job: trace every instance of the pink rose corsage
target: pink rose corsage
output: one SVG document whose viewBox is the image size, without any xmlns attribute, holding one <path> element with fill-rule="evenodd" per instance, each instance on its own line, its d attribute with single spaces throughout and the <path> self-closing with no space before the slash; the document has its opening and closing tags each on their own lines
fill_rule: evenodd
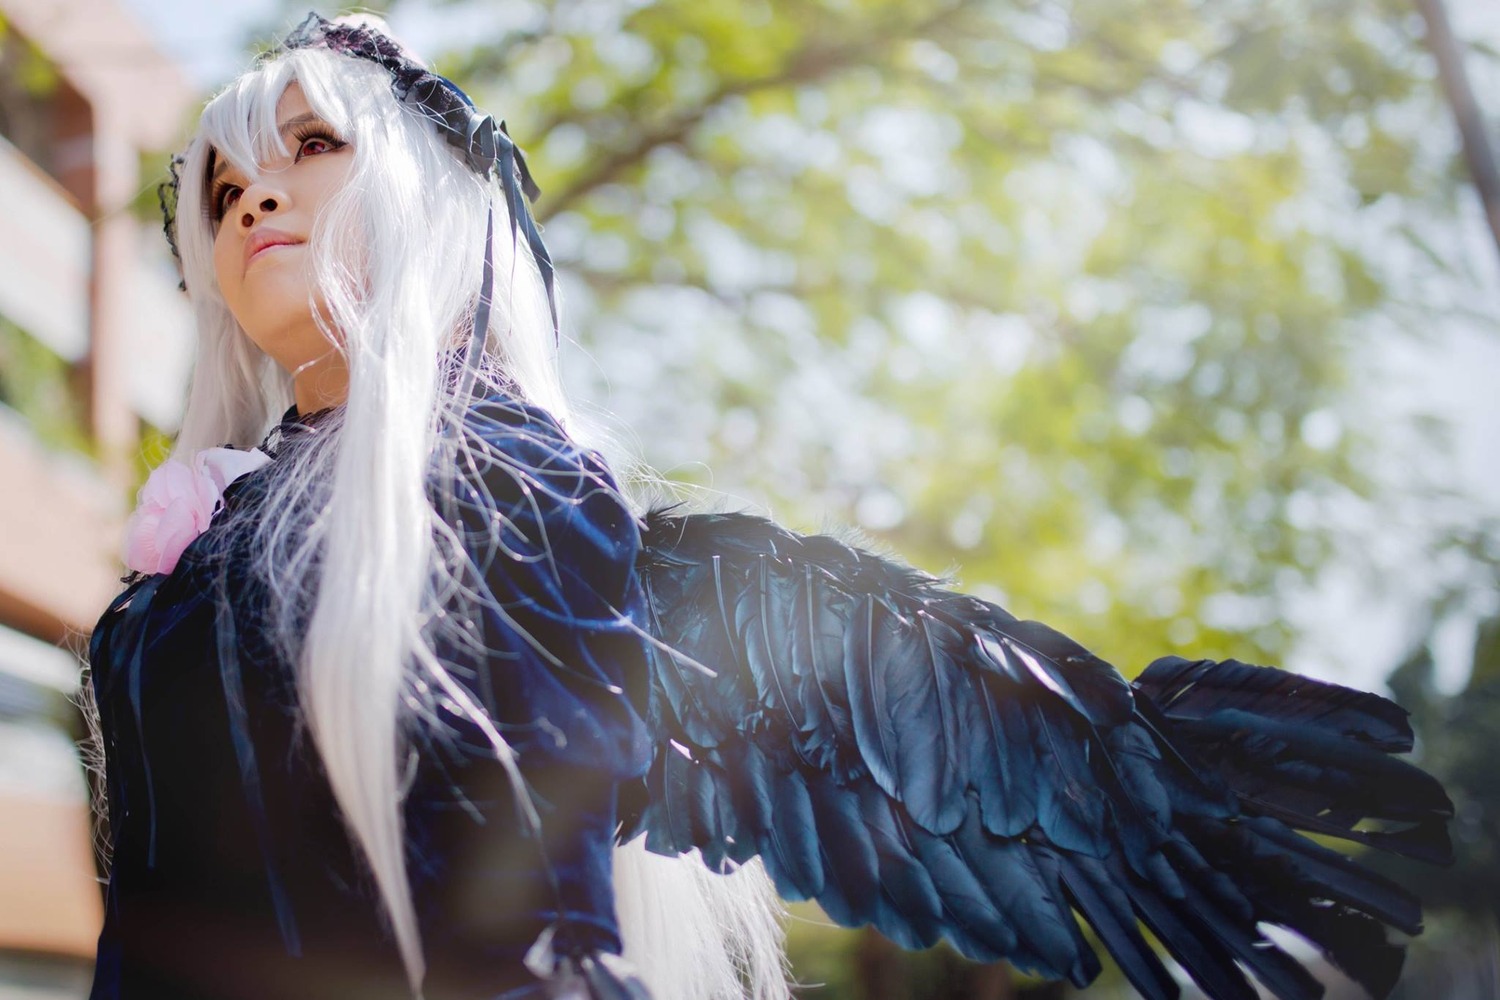
<svg viewBox="0 0 1500 1000">
<path fill-rule="evenodd" d="M 144 574 L 172 573 L 186 547 L 207 529 L 212 519 L 222 507 L 222 495 L 227 485 L 271 462 L 270 456 L 259 450 L 242 450 L 227 448 L 209 448 L 196 453 L 189 464 L 170 458 L 153 470 L 139 494 L 137 507 L 126 526 L 123 562 L 130 569 Z"/>
</svg>

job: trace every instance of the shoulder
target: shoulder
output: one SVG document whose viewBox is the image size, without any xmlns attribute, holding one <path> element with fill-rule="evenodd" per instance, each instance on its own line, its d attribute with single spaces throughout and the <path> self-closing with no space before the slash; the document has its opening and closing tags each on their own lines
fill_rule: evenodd
<svg viewBox="0 0 1500 1000">
<path fill-rule="evenodd" d="M 460 449 L 460 464 L 468 457 L 478 469 L 489 470 L 495 465 L 529 474 L 552 488 L 568 488 L 570 492 L 586 488 L 590 482 L 604 482 L 614 489 L 614 479 L 604 459 L 597 451 L 584 448 L 571 437 L 551 412 L 513 396 L 497 393 L 475 402 L 466 413 L 464 441 Z"/>
<path fill-rule="evenodd" d="M 496 393 L 474 403 L 465 416 L 464 433 L 454 456 L 460 496 L 478 507 L 496 513 L 518 540 L 543 538 L 527 526 L 542 525 L 549 542 L 556 545 L 564 532 L 574 543 L 599 555 L 630 562 L 639 544 L 638 526 L 626 499 L 601 453 L 576 443 L 551 412 L 511 395 Z"/>
<path fill-rule="evenodd" d="M 481 398 L 476 398 L 468 409 L 465 420 L 467 428 L 472 432 L 489 436 L 507 436 L 521 432 L 528 432 L 565 440 L 567 435 L 559 421 L 551 412 L 516 395 L 496 390 Z"/>
</svg>

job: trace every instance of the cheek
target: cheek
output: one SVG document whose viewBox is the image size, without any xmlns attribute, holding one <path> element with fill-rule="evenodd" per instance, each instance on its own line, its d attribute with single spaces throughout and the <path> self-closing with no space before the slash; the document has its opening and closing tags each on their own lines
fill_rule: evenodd
<svg viewBox="0 0 1500 1000">
<path fill-rule="evenodd" d="M 215 239 L 213 247 L 213 259 L 216 278 L 220 292 L 232 311 L 237 311 L 241 275 L 239 266 L 242 256 L 242 243 L 232 237 L 226 228 L 221 228 Z"/>
</svg>

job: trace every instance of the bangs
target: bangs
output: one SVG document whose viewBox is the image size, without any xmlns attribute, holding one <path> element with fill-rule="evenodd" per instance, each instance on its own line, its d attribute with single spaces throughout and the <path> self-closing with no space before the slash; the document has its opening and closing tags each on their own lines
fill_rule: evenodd
<svg viewBox="0 0 1500 1000">
<path fill-rule="evenodd" d="M 343 140 L 350 140 L 355 110 L 335 82 L 335 75 L 361 74 L 365 69 L 354 60 L 325 51 L 309 49 L 288 52 L 251 73 L 245 74 L 208 104 L 201 119 L 200 138 L 209 148 L 201 185 L 205 212 L 212 210 L 207 196 L 213 172 L 221 160 L 227 162 L 251 181 L 258 179 L 261 165 L 291 153 L 277 124 L 277 106 L 291 84 L 298 83 L 311 110 Z M 388 82 L 385 71 L 374 65 L 368 66 Z M 371 86 L 379 86 L 381 79 L 372 79 Z"/>
<path fill-rule="evenodd" d="M 242 77 L 209 104 L 202 117 L 200 135 L 210 148 L 203 184 L 206 193 L 213 171 L 219 162 L 226 161 L 249 179 L 257 178 L 260 164 L 288 154 L 277 127 L 276 107 L 287 88 L 297 78 L 292 67 L 280 59 L 259 71 Z"/>
</svg>

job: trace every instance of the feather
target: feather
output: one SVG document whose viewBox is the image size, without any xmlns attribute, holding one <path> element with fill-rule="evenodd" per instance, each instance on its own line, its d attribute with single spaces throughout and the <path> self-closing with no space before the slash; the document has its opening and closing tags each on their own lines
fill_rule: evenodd
<svg viewBox="0 0 1500 1000">
<path fill-rule="evenodd" d="M 1071 639 L 1036 621 L 1012 621 L 1001 633 L 980 635 L 980 644 L 993 660 L 1006 662 L 1012 675 L 1023 669 L 1085 719 L 1096 725 L 1118 724 L 1129 719 L 1131 708 L 1131 688 L 1118 672 Z"/>
<path fill-rule="evenodd" d="M 1259 933 L 1255 926 L 1253 916 L 1237 891 L 1226 892 L 1223 886 L 1203 886 L 1203 882 L 1222 880 L 1211 868 L 1199 867 L 1197 879 L 1188 879 L 1182 907 L 1193 914 L 1200 926 L 1208 930 L 1224 948 L 1276 996 L 1286 1000 L 1314 1000 L 1322 995 L 1322 987 L 1307 971 Z"/>
<path fill-rule="evenodd" d="M 712 746 L 718 730 L 700 701 L 696 689 L 683 674 L 684 669 L 678 658 L 669 651 L 652 646 L 647 647 L 654 680 L 649 721 L 659 729 L 676 724 L 682 736 L 700 746 Z M 642 573 L 648 617 L 653 633 L 661 635 L 658 600 L 650 573 Z"/>
<path fill-rule="evenodd" d="M 792 636 L 792 669 L 797 680 L 804 721 L 798 732 L 804 755 L 815 767 L 849 778 L 858 768 L 854 765 L 856 740 L 842 670 L 842 630 L 830 627 L 822 600 L 837 601 L 838 595 L 830 594 L 825 598 L 819 586 L 819 578 L 810 564 L 803 567 L 795 601 L 791 604 L 789 632 Z"/>
<path fill-rule="evenodd" d="M 1171 797 L 1157 776 L 1164 766 L 1161 752 L 1151 738 L 1148 730 L 1138 725 L 1113 727 L 1104 732 L 1105 750 L 1102 756 L 1108 799 L 1115 815 L 1115 825 L 1129 862 L 1137 872 L 1146 875 L 1159 847 L 1169 837 L 1172 820 Z"/>
<path fill-rule="evenodd" d="M 1104 794 L 1096 783 L 1088 759 L 1090 744 L 1069 717 L 1047 711 L 1045 701 L 1039 700 L 1027 706 L 1025 714 L 1036 750 L 1040 795 L 1037 824 L 1051 842 L 1062 848 L 1101 857 L 1109 851 L 1105 822 L 1106 806 Z"/>
<path fill-rule="evenodd" d="M 941 900 L 950 939 L 969 957 L 979 961 L 995 961 L 1019 955 L 1020 944 L 1016 929 L 1004 911 L 997 907 L 986 887 L 970 863 L 948 837 L 939 837 L 914 826 L 907 832 L 913 855 L 929 876 Z M 1039 965 L 1041 961 L 1034 959 L 1033 966 Z"/>
<path fill-rule="evenodd" d="M 1132 984 L 1148 1000 L 1170 1000 L 1180 995 L 1177 985 L 1154 951 L 1139 932 L 1129 898 L 1121 887 L 1129 883 L 1130 875 L 1116 867 L 1112 871 L 1108 861 L 1060 852 L 1051 852 L 1051 858 L 1073 903 L 1093 928 Z"/>
<path fill-rule="evenodd" d="M 1170 719 L 1201 718 L 1219 708 L 1231 707 L 1257 715 L 1307 723 L 1323 730 L 1358 738 L 1386 752 L 1406 752 L 1412 749 L 1413 738 L 1406 711 L 1382 697 L 1266 667 L 1249 665 L 1236 661 L 1190 661 L 1177 657 L 1164 657 L 1153 662 L 1136 680 L 1136 687 L 1147 692 Z"/>
<path fill-rule="evenodd" d="M 849 687 L 858 693 L 855 729 L 864 756 L 878 780 L 883 773 L 891 784 L 881 783 L 883 789 L 903 803 L 915 821 L 935 833 L 947 833 L 958 826 L 967 810 L 962 790 L 967 768 L 960 755 L 964 742 L 959 722 L 960 710 L 953 691 L 959 680 L 940 650 L 933 649 L 937 638 L 925 628 L 920 610 L 909 619 L 899 618 L 872 598 L 865 600 L 860 630 L 875 661 L 850 673 Z"/>
<path fill-rule="evenodd" d="M 1394 819 L 1417 819 L 1436 811 L 1451 814 L 1451 804 L 1436 781 L 1413 766 L 1359 742 L 1283 720 L 1254 715 L 1235 709 L 1221 709 L 1206 717 L 1182 723 L 1178 727 L 1193 743 L 1215 745 L 1226 762 L 1233 765 L 1231 784 L 1258 798 L 1285 797 L 1289 803 L 1349 803 L 1358 807 L 1360 815 L 1374 815 Z"/>
<path fill-rule="evenodd" d="M 1446 823 L 1453 806 L 1439 784 L 1423 771 L 1387 755 L 1411 748 L 1405 711 L 1377 696 L 1234 661 L 1220 663 L 1165 658 L 1154 663 L 1137 682 L 1140 690 L 1164 701 L 1166 718 L 1177 739 L 1203 759 L 1245 804 L 1292 827 L 1343 838 L 1432 863 L 1445 864 L 1452 858 Z M 1394 821 L 1394 829 L 1360 829 L 1366 818 Z"/>
<path fill-rule="evenodd" d="M 831 917 L 846 925 L 876 922 L 880 894 L 879 863 L 873 844 L 866 831 L 857 796 L 848 790 L 836 788 L 827 778 L 821 778 L 808 790 L 822 860 L 824 889 L 820 900 Z"/>
<path fill-rule="evenodd" d="M 1366 869 L 1348 857 L 1314 843 L 1272 820 L 1260 817 L 1246 817 L 1232 834 L 1238 836 L 1242 848 L 1258 860 L 1277 863 L 1316 886 L 1322 896 L 1361 910 L 1411 936 L 1421 933 L 1420 902 L 1414 895 L 1389 880 Z"/>
<path fill-rule="evenodd" d="M 1446 817 L 1441 815 L 1428 817 L 1397 830 L 1366 830 L 1353 828 L 1353 823 L 1332 822 L 1326 815 L 1310 815 L 1306 812 L 1281 807 L 1273 802 L 1257 798 L 1255 805 L 1258 812 L 1276 819 L 1289 826 L 1312 833 L 1349 840 L 1373 848 L 1434 865 L 1452 864 L 1453 848 Z"/>
<path fill-rule="evenodd" d="M 853 726 L 862 759 L 876 782 L 887 794 L 898 799 L 900 786 L 895 763 L 895 734 L 890 720 L 881 710 L 884 700 L 884 677 L 880 670 L 869 668 L 880 665 L 876 653 L 876 598 L 867 595 L 859 604 L 845 636 L 844 660 Z"/>
<path fill-rule="evenodd" d="M 1184 909 L 1182 902 L 1162 897 L 1150 886 L 1135 881 L 1129 889 L 1133 906 L 1142 919 L 1194 981 L 1214 1000 L 1257 1000 L 1256 992 L 1235 965 L 1233 958 L 1204 926 L 1198 915 Z"/>
<path fill-rule="evenodd" d="M 824 877 L 821 859 L 822 846 L 817 836 L 812 804 L 805 781 L 795 773 L 778 774 L 774 783 L 772 800 L 775 820 L 771 825 L 767 841 L 763 842 L 777 859 L 789 882 L 806 898 L 818 897 L 824 890 Z"/>
<path fill-rule="evenodd" d="M 786 599 L 792 596 L 786 589 L 773 585 L 768 557 L 762 553 L 756 558 L 750 578 L 733 603 L 734 633 L 742 638 L 741 647 L 746 664 L 754 682 L 761 707 L 787 714 L 794 730 L 803 729 L 801 700 L 795 695 L 796 680 L 791 671 L 795 631 L 778 627 L 780 622 L 790 620 L 795 603 Z"/>
<path fill-rule="evenodd" d="M 909 947 L 929 947 L 937 942 L 946 931 L 945 902 L 932 875 L 918 860 L 912 840 L 914 833 L 898 813 L 899 808 L 866 781 L 851 790 L 859 798 L 860 814 L 876 856 L 878 865 L 878 883 L 883 897 L 879 918 L 873 921 L 880 929 L 899 921 L 908 928 Z"/>
<path fill-rule="evenodd" d="M 1067 972 L 1067 976 L 1074 985 L 1081 988 L 1092 982 L 1102 972 L 1102 965 L 1070 911 L 1064 908 L 1062 926 L 1071 935 L 1076 959 L 1074 966 Z M 1027 841 L 1026 846 L 1027 856 L 1032 860 L 1051 897 L 1058 901 L 1060 907 L 1066 907 L 1067 896 L 1056 861 L 1056 855 L 1047 849 L 1042 841 Z"/>
<path fill-rule="evenodd" d="M 811 803 L 805 783 L 798 774 L 780 769 L 753 744 L 745 744 L 740 762 L 740 772 L 744 779 L 736 785 L 735 803 L 742 817 L 748 817 L 747 826 L 754 836 L 758 850 L 781 895 L 786 899 L 799 900 L 817 897 L 823 890 L 824 882 L 822 861 Z"/>
<path fill-rule="evenodd" d="M 902 945 L 924 948 L 942 936 L 977 961 L 1008 959 L 1024 969 L 1084 985 L 1098 974 L 1099 962 L 1073 914 L 1077 910 L 1144 997 L 1172 998 L 1177 988 L 1136 923 L 1144 923 L 1213 1000 L 1252 1000 L 1245 969 L 1282 1000 L 1318 996 L 1316 981 L 1260 934 L 1260 923 L 1281 924 L 1305 936 L 1372 992 L 1388 990 L 1400 969 L 1401 948 L 1385 943 L 1382 924 L 1414 933 L 1421 925 L 1416 900 L 1399 887 L 1295 832 L 1300 828 L 1436 860 L 1446 857 L 1449 803 L 1436 781 L 1392 755 L 1411 746 L 1404 712 L 1380 698 L 1239 663 L 1159 659 L 1131 686 L 1112 667 L 1058 632 L 942 586 L 939 580 L 828 538 L 798 535 L 745 515 L 676 516 L 648 514 L 641 558 L 656 639 L 678 653 L 653 656 L 649 713 L 660 764 L 650 774 L 640 821 L 653 851 L 697 850 L 717 870 L 759 854 L 782 895 L 817 899 L 839 923 L 872 925 Z M 1393 829 L 1363 830 L 1366 819 L 1391 821 Z"/>
<path fill-rule="evenodd" d="M 1405 955 L 1403 947 L 1389 941 L 1385 927 L 1376 920 L 1356 910 L 1309 897 L 1306 893 L 1296 894 L 1283 885 L 1268 889 L 1261 897 L 1265 918 L 1269 922 L 1296 929 L 1300 935 L 1315 943 L 1330 961 L 1362 986 L 1374 997 L 1386 997 L 1392 992 L 1399 978 Z"/>
<path fill-rule="evenodd" d="M 969 731 L 976 735 L 970 742 L 970 779 L 979 795 L 981 813 L 986 830 L 998 836 L 1020 836 L 1037 821 L 1036 753 L 1025 718 L 1021 699 L 1023 690 L 1013 683 L 996 675 L 981 674 L 971 680 L 971 697 L 967 702 L 970 718 Z"/>
<path fill-rule="evenodd" d="M 1018 966 L 1053 977 L 1070 977 L 1079 987 L 1087 983 L 1077 977 L 1081 964 L 1075 926 L 1065 900 L 1050 889 L 1025 842 L 987 834 L 973 812 L 948 841 L 980 882 L 995 908 L 1005 914 L 1018 939 L 1011 958 Z"/>
</svg>

